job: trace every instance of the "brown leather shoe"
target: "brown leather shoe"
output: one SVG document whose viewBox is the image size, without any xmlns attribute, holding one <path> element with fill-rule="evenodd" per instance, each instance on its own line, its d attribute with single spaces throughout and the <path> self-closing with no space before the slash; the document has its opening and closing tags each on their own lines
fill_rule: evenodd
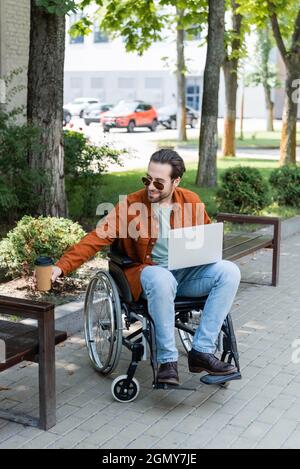
<svg viewBox="0 0 300 469">
<path fill-rule="evenodd" d="M 222 375 L 228 375 L 237 372 L 237 368 L 233 365 L 223 362 L 216 357 L 212 354 L 199 352 L 193 349 L 188 353 L 189 372 L 200 373 L 203 371 L 215 376 Z"/>
<path fill-rule="evenodd" d="M 162 364 L 160 365 L 157 377 L 157 379 L 159 383 L 163 383 L 175 385 L 179 385 L 179 378 L 178 373 L 177 362 L 167 362 L 169 363 Z"/>
</svg>

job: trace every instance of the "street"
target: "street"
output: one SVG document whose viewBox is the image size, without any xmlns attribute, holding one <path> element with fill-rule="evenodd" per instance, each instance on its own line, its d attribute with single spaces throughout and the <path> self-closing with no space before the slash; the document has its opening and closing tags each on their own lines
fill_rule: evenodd
<svg viewBox="0 0 300 469">
<path fill-rule="evenodd" d="M 122 168 L 116 165 L 109 165 L 109 171 L 126 171 L 134 169 L 146 167 L 151 155 L 158 149 L 160 141 L 174 141 L 177 137 L 177 130 L 166 129 L 160 125 L 155 133 L 146 128 L 138 128 L 132 133 L 128 133 L 126 129 L 113 129 L 108 133 L 104 133 L 100 124 L 93 124 L 86 126 L 83 119 L 75 118 L 72 121 L 73 126 L 70 130 L 82 131 L 91 141 L 97 145 L 106 143 L 111 144 L 118 148 L 125 148 L 129 150 L 131 155 L 130 158 L 126 157 L 126 162 Z M 258 158 L 274 160 L 279 160 L 279 149 L 237 148 L 237 157 L 242 158 Z M 254 132 L 258 129 L 265 129 L 265 121 L 262 119 L 245 119 L 244 124 L 244 132 Z M 189 148 L 187 144 L 187 148 L 179 148 L 178 151 L 183 157 L 185 161 L 198 161 L 198 151 L 194 148 Z M 192 129 L 187 127 L 187 135 L 189 140 L 198 138 L 200 130 L 199 127 Z M 220 118 L 218 122 L 219 135 L 222 135 L 224 120 Z M 281 125 L 281 121 L 274 120 L 274 124 L 275 130 L 280 131 Z M 239 135 L 240 127 L 240 122 L 237 120 L 237 135 Z M 300 160 L 300 146 L 297 149 L 297 160 Z"/>
</svg>

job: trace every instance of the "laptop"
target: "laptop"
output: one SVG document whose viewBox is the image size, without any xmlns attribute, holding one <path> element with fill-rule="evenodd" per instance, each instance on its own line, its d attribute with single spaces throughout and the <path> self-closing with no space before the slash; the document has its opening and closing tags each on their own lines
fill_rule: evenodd
<svg viewBox="0 0 300 469">
<path fill-rule="evenodd" d="M 169 230 L 168 253 L 168 269 L 171 270 L 213 263 L 222 260 L 223 238 L 223 223 L 211 223 L 213 224 L 199 225 L 190 227 L 180 228 Z"/>
</svg>

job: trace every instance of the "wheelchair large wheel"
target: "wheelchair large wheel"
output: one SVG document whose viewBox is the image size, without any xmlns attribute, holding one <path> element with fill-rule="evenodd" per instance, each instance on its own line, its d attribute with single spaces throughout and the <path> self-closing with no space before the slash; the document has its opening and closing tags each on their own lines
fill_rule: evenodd
<svg viewBox="0 0 300 469">
<path fill-rule="evenodd" d="M 105 271 L 99 271 L 91 280 L 88 287 L 85 299 L 84 314 L 84 325 L 85 339 L 90 359 L 93 367 L 99 372 L 105 375 L 112 373 L 118 364 L 122 347 L 122 313 L 118 290 L 116 285 L 113 279 L 109 273 Z"/>
<path fill-rule="evenodd" d="M 194 310 L 189 312 L 184 323 L 188 327 L 196 331 L 199 325 L 202 313 L 203 312 Z M 178 333 L 181 340 L 183 346 L 187 354 L 192 348 L 193 336 L 191 333 L 178 329 Z M 228 348 L 228 342 L 227 337 L 222 328 L 222 330 L 219 335 L 218 340 L 216 344 L 217 350 L 222 351 Z M 226 347 L 224 346 L 226 342 Z"/>
<path fill-rule="evenodd" d="M 192 328 L 195 332 L 197 328 L 198 328 L 200 320 L 201 315 L 201 311 L 199 311 L 193 310 L 187 314 L 186 319 L 183 323 L 188 327 Z M 178 329 L 178 333 L 182 344 L 187 354 L 192 348 L 193 338 L 193 335 L 187 332 L 180 329 Z"/>
</svg>

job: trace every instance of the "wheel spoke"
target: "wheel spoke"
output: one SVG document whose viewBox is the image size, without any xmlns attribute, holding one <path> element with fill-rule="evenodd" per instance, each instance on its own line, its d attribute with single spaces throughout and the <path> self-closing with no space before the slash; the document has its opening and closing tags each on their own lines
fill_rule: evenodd
<svg viewBox="0 0 300 469">
<path fill-rule="evenodd" d="M 86 342 L 88 349 L 90 358 L 94 367 L 105 374 L 111 371 L 116 366 L 120 353 L 122 344 L 122 340 L 119 336 L 122 332 L 120 327 L 121 319 L 121 310 L 118 292 L 113 280 L 108 273 L 100 270 L 91 281 L 88 288 L 85 304 L 85 328 Z"/>
</svg>

